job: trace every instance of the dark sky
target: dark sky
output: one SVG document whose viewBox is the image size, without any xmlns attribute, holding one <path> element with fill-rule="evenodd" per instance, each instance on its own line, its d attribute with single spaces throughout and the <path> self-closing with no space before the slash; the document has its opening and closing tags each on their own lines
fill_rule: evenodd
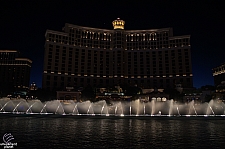
<svg viewBox="0 0 225 149">
<path fill-rule="evenodd" d="M 129 30 L 130 29 L 154 29 L 172 27 L 175 36 L 184 35 L 191 35 L 191 45 L 194 86 L 198 88 L 204 85 L 213 85 L 212 67 L 213 68 L 225 62 L 225 50 L 224 46 L 225 42 L 225 6 L 222 0 L 214 0 L 208 1 L 198 0 L 170 0 L 160 1 L 162 0 L 148 1 L 143 0 L 120 2 L 123 0 L 117 1 L 102 1 L 92 0 L 88 1 L 68 0 L 40 0 L 36 1 L 20 0 L 7 0 L 1 1 L 0 10 L 0 49 L 10 49 L 19 50 L 22 54 L 23 57 L 30 58 L 33 62 L 31 76 L 31 82 L 36 82 L 39 87 L 41 87 L 43 64 L 45 37 L 44 35 L 47 29 L 61 31 L 65 24 L 68 23 L 83 26 L 98 28 L 113 29 L 111 22 L 118 17 L 119 17 L 125 21 L 125 29 Z"/>
</svg>

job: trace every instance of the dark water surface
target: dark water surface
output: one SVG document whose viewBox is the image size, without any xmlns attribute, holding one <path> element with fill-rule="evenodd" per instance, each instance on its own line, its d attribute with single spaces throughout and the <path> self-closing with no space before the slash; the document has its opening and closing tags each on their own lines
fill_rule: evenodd
<svg viewBox="0 0 225 149">
<path fill-rule="evenodd" d="M 0 117 L 0 143 L 4 143 L 1 138 L 5 133 L 11 133 L 15 138 L 10 142 L 15 142 L 18 144 L 13 148 L 51 148 L 55 149 L 57 148 L 61 149 L 66 148 L 135 148 L 139 149 L 146 148 L 221 148 L 225 148 L 225 119 L 196 119 L 182 118 L 168 119 L 164 118 L 160 119 L 146 118 L 141 119 L 135 118 L 100 118 L 96 119 L 90 118 L 84 118 L 68 117 L 66 118 L 60 117 Z M 0 148 L 4 148 L 2 145 Z"/>
</svg>

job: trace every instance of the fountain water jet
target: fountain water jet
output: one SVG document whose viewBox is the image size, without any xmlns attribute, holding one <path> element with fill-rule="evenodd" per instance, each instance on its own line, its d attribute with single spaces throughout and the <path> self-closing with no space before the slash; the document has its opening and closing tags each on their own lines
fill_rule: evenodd
<svg viewBox="0 0 225 149">
<path fill-rule="evenodd" d="M 173 109 L 173 99 L 170 100 L 169 111 L 169 116 L 171 116 Z"/>
<path fill-rule="evenodd" d="M 2 109 L 2 105 L 0 103 L 1 109 Z M 3 109 L 4 110 L 4 109 Z M 0 110 L 1 111 L 1 110 Z M 5 111 L 4 111 L 5 112 Z"/>
<path fill-rule="evenodd" d="M 15 107 L 13 111 L 14 113 L 15 109 L 16 109 L 18 113 L 17 107 L 21 104 L 19 103 L 23 102 L 21 100 Z"/>
<path fill-rule="evenodd" d="M 31 113 L 33 113 L 31 109 L 34 105 L 36 102 L 35 102 L 30 106 L 29 107 L 26 112 L 27 114 L 30 109 Z"/>
<path fill-rule="evenodd" d="M 5 103 L 3 107 L 2 107 L 0 111 L 2 111 L 4 109 L 4 112 L 6 112 L 6 110 L 4 108 L 8 105 L 9 102 L 11 102 L 14 108 L 15 106 L 15 105 L 10 99 L 9 101 Z M 12 112 L 13 112 L 13 111 L 12 110 Z"/>
<path fill-rule="evenodd" d="M 89 112 L 92 106 L 92 104 L 91 102 L 88 108 L 87 114 L 89 114 Z M 91 114 L 93 114 L 92 112 Z"/>
<path fill-rule="evenodd" d="M 85 101 L 85 102 L 64 101 L 56 100 L 48 101 L 43 103 L 39 100 L 33 100 L 15 99 L 11 100 L 7 99 L 0 99 L 0 113 L 26 114 L 52 114 L 63 115 L 67 114 L 78 115 L 85 115 L 120 116 L 164 116 L 220 116 L 224 116 L 225 110 L 225 104 L 212 99 L 208 104 L 208 102 L 195 104 L 194 101 L 187 104 L 179 103 L 175 102 L 172 100 L 168 100 L 164 102 L 160 102 L 153 99 L 152 101 L 146 102 L 142 102 L 141 100 L 125 101 L 106 101 L 111 103 L 108 105 L 105 100 L 103 100 L 96 102 Z"/>
<path fill-rule="evenodd" d="M 75 112 L 75 108 L 77 110 L 77 114 L 79 114 L 79 112 L 77 108 L 77 104 L 73 103 L 75 104 L 74 108 L 72 112 L 73 113 Z"/>
<path fill-rule="evenodd" d="M 145 116 L 145 103 L 143 103 L 144 105 L 144 111 L 143 112 Z"/>
<path fill-rule="evenodd" d="M 212 104 L 213 106 L 213 100 L 211 100 L 208 104 L 207 102 L 208 105 L 206 113 L 206 115 L 210 115 L 209 112 L 210 114 L 210 110 L 214 116 L 215 114 L 211 106 Z"/>
<path fill-rule="evenodd" d="M 45 108 L 46 107 L 48 102 L 47 101 L 40 112 L 41 113 L 42 113 L 44 109 L 45 109 L 45 113 L 47 113 L 47 110 Z"/>
<path fill-rule="evenodd" d="M 132 111 L 130 110 L 132 110 L 131 105 L 131 101 L 130 103 L 129 111 L 130 109 L 129 113 L 130 111 L 130 116 Z"/>
<path fill-rule="evenodd" d="M 106 103 L 104 103 L 101 110 L 101 115 L 104 109 L 104 107 Z"/>
<path fill-rule="evenodd" d="M 121 102 L 120 100 L 121 111 L 122 111 L 121 115 L 124 115 L 123 107 Z"/>
<path fill-rule="evenodd" d="M 137 109 L 136 109 L 136 116 L 138 116 L 139 115 L 140 100 L 139 99 L 135 101 L 135 105 L 136 105 Z M 136 103 L 136 102 L 138 102 Z M 137 105 L 136 104 L 137 104 Z"/>
<path fill-rule="evenodd" d="M 191 111 L 192 107 L 196 116 L 198 115 L 196 110 L 194 106 L 194 100 L 192 100 L 189 104 L 189 110 L 188 115 L 192 115 Z"/>
<path fill-rule="evenodd" d="M 178 105 L 177 107 L 177 111 L 179 116 L 181 116 L 179 110 Z"/>
<path fill-rule="evenodd" d="M 117 107 L 116 105 L 115 112 L 115 116 L 117 112 Z"/>
<path fill-rule="evenodd" d="M 152 108 L 151 115 L 154 115 L 155 109 L 155 100 L 154 99 L 150 102 L 152 102 L 151 105 L 152 103 Z"/>
</svg>

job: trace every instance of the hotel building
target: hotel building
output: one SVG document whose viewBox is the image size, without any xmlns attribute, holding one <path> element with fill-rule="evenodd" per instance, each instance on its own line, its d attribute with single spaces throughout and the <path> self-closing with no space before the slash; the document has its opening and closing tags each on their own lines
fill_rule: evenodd
<svg viewBox="0 0 225 149">
<path fill-rule="evenodd" d="M 27 58 L 23 58 L 19 57 L 19 52 L 15 50 L 0 50 L 0 91 L 6 92 L 24 89 L 29 89 L 30 73 L 32 61 L 31 60 Z"/>
<path fill-rule="evenodd" d="M 176 84 L 182 84 L 183 88 L 193 88 L 190 43 L 190 35 L 174 36 L 172 28 L 153 29 L 145 30 L 124 30 L 125 21 L 118 18 L 112 22 L 114 30 L 85 27 L 69 24 L 66 23 L 62 32 L 47 30 L 45 36 L 46 39 L 45 46 L 44 69 L 43 74 L 43 89 L 52 90 L 65 88 L 68 85 L 84 87 L 87 85 L 102 87 L 117 85 L 136 85 L 143 88 L 174 88 Z"/>
<path fill-rule="evenodd" d="M 225 81 L 225 63 L 221 65 L 212 69 L 213 70 L 214 84 L 216 86 L 220 85 L 221 83 Z"/>
</svg>

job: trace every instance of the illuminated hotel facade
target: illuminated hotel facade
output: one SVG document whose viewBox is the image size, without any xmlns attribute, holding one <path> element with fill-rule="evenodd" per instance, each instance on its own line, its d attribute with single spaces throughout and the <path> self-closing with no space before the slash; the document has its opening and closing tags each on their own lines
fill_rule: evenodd
<svg viewBox="0 0 225 149">
<path fill-rule="evenodd" d="M 221 65 L 212 69 L 213 70 L 214 84 L 216 86 L 220 85 L 221 83 L 225 81 L 225 63 Z"/>
<path fill-rule="evenodd" d="M 193 88 L 190 43 L 190 35 L 178 36 L 173 36 L 172 28 L 141 30 L 124 30 L 125 21 L 118 18 L 112 22 L 114 28 L 113 30 L 84 27 L 70 24 L 66 24 L 62 32 L 47 30 L 45 36 L 46 40 L 45 47 L 44 68 L 43 75 L 43 89 L 51 90 L 64 88 L 68 85 L 84 87 L 88 85 L 94 86 L 104 87 L 116 85 L 136 85 L 143 88 L 174 88 L 176 84 L 182 84 L 182 87 L 187 88 Z"/>
<path fill-rule="evenodd" d="M 26 58 L 22 58 L 19 56 L 19 52 L 16 50 L 0 50 L 0 91 L 7 92 L 9 92 L 14 91 L 18 89 L 20 90 L 29 88 L 30 74 L 31 66 L 32 62 L 30 59 Z"/>
</svg>

